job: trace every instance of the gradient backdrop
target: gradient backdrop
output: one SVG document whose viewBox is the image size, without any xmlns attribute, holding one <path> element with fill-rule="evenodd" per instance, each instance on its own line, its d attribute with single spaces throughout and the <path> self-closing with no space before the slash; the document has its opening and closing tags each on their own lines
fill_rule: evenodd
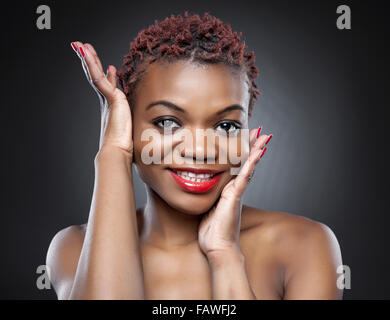
<svg viewBox="0 0 390 320">
<path fill-rule="evenodd" d="M 389 298 L 389 222 L 385 186 L 384 67 L 384 15 L 383 2 L 327 1 L 169 1 L 43 1 L 15 2 L 2 11 L 2 62 L 1 151 L 1 182 L 2 186 L 0 223 L 0 299 L 56 299 L 54 290 L 38 290 L 35 284 L 37 266 L 44 264 L 48 245 L 57 231 L 70 225 L 85 223 L 88 216 L 94 181 L 93 161 L 98 147 L 100 120 L 98 98 L 86 80 L 79 61 L 70 46 L 71 41 L 89 42 L 94 45 L 105 67 L 110 63 L 120 67 L 123 55 L 128 52 L 130 42 L 140 30 L 172 14 L 183 14 L 185 10 L 202 15 L 206 10 L 231 25 L 234 31 L 242 31 L 249 50 L 255 50 L 260 75 L 257 81 L 261 93 L 250 123 L 252 128 L 262 125 L 265 133 L 273 133 L 272 142 L 256 171 L 255 176 L 246 194 L 246 204 L 265 209 L 283 211 L 305 216 L 327 224 L 336 234 L 342 250 L 343 262 L 352 269 L 351 290 L 345 290 L 344 299 Z M 350 5 L 352 12 L 352 30 L 337 30 L 336 25 L 336 7 L 341 4 Z M 52 12 L 52 30 L 36 29 L 36 8 L 41 4 L 49 5 Z M 138 177 L 135 182 L 137 206 L 145 202 L 144 187 Z"/>
</svg>

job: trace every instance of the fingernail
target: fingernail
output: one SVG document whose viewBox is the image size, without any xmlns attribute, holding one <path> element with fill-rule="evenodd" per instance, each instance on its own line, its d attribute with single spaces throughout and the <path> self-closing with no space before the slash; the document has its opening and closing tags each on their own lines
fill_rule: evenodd
<svg viewBox="0 0 390 320">
<path fill-rule="evenodd" d="M 107 73 L 109 70 L 109 65 L 107 68 Z"/>
<path fill-rule="evenodd" d="M 257 132 L 257 138 L 258 138 L 262 129 L 262 126 L 260 126 Z"/>
<path fill-rule="evenodd" d="M 265 152 L 267 148 L 268 147 L 265 147 L 262 152 L 259 159 L 261 159 Z"/>
<path fill-rule="evenodd" d="M 267 140 L 265 144 L 269 144 L 267 143 L 271 140 L 272 136 L 272 133 Z"/>
<path fill-rule="evenodd" d="M 71 45 L 75 52 L 77 52 L 78 49 L 74 42 L 71 42 Z"/>
<path fill-rule="evenodd" d="M 85 56 L 85 54 L 83 49 L 81 45 L 79 48 L 81 53 L 84 58 Z"/>
</svg>

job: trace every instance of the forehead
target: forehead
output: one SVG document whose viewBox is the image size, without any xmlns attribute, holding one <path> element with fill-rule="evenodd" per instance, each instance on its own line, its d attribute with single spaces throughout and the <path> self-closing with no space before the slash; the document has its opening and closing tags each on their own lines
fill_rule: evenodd
<svg viewBox="0 0 390 320">
<path fill-rule="evenodd" d="M 194 106 L 210 108 L 221 108 L 235 103 L 241 105 L 247 109 L 250 97 L 246 80 L 246 74 L 243 72 L 235 72 L 229 67 L 223 64 L 215 64 L 201 65 L 194 63 L 182 60 L 172 63 L 163 63 L 159 62 L 151 64 L 148 68 L 144 77 L 141 81 L 137 89 L 136 101 L 137 105 L 145 106 L 152 101 L 161 100 L 167 100 L 176 104 L 184 108 Z"/>
</svg>

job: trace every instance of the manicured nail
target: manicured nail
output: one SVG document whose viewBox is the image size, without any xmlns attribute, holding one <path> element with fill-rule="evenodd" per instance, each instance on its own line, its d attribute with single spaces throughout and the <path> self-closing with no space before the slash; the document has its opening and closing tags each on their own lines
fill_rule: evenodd
<svg viewBox="0 0 390 320">
<path fill-rule="evenodd" d="M 109 65 L 107 68 L 107 74 L 109 70 Z"/>
<path fill-rule="evenodd" d="M 265 147 L 262 152 L 259 159 L 261 159 L 265 152 L 267 148 L 268 147 Z"/>
<path fill-rule="evenodd" d="M 271 134 L 267 140 L 265 144 L 265 145 L 268 144 L 268 143 L 271 139 L 273 135 Z"/>
<path fill-rule="evenodd" d="M 71 44 L 75 52 L 76 51 L 77 53 L 78 50 L 76 49 L 78 49 L 76 44 L 73 42 L 71 42 Z"/>
<path fill-rule="evenodd" d="M 257 132 L 257 138 L 258 138 L 262 129 L 262 126 L 260 126 Z"/>
<path fill-rule="evenodd" d="M 81 45 L 80 47 L 80 51 L 83 57 L 85 57 L 85 54 L 83 49 Z"/>
</svg>

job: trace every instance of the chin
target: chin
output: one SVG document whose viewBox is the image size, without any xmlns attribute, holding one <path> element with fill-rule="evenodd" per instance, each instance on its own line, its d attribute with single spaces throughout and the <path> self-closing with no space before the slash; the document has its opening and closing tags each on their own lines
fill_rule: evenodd
<svg viewBox="0 0 390 320">
<path fill-rule="evenodd" d="M 212 208 L 218 199 L 224 187 L 231 179 L 228 168 L 220 168 L 216 170 L 212 167 L 207 168 L 197 168 L 191 167 L 184 168 L 172 167 L 164 168 L 161 176 L 167 187 L 167 191 L 163 199 L 172 207 L 184 213 L 194 215 L 204 214 Z"/>
<path fill-rule="evenodd" d="M 147 184 L 168 206 L 176 210 L 185 214 L 194 215 L 200 215 L 205 213 L 211 209 L 219 197 L 222 190 L 222 188 L 216 188 L 205 193 L 198 193 L 190 192 L 183 190 L 179 187 L 173 183 L 167 183 Z"/>
<path fill-rule="evenodd" d="M 201 215 L 209 211 L 213 206 L 219 196 L 213 197 L 203 195 L 185 194 L 180 196 L 180 198 L 176 197 L 173 195 L 167 198 L 163 199 L 169 206 L 185 214 L 192 215 Z"/>
</svg>

